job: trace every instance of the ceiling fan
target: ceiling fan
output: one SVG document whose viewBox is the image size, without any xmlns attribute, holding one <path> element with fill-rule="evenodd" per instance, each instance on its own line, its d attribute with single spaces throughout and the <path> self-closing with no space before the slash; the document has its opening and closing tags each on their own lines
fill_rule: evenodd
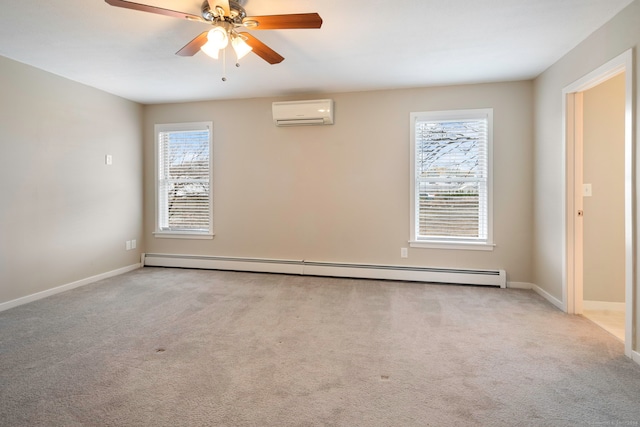
<svg viewBox="0 0 640 427">
<path fill-rule="evenodd" d="M 321 27 L 323 21 L 318 13 L 310 13 L 256 16 L 247 16 L 244 7 L 247 0 L 204 0 L 200 16 L 196 15 L 123 0 L 105 0 L 108 4 L 113 6 L 157 14 L 211 24 L 213 28 L 200 34 L 175 53 L 181 56 L 193 56 L 201 50 L 210 56 L 217 59 L 220 51 L 224 50 L 230 43 L 233 48 L 238 60 L 252 51 L 270 64 L 276 64 L 282 62 L 285 58 L 249 33 L 237 30 L 243 28 L 251 30 L 292 29 L 316 29 Z"/>
</svg>

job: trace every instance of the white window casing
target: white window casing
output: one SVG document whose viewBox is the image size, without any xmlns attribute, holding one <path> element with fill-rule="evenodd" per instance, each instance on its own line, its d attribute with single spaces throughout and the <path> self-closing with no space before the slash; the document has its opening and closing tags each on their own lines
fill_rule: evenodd
<svg viewBox="0 0 640 427">
<path fill-rule="evenodd" d="M 492 163 L 493 109 L 475 109 L 411 113 L 411 166 L 410 247 L 449 249 L 493 250 L 492 187 Z"/>
<path fill-rule="evenodd" d="M 213 237 L 213 212 L 212 177 L 213 163 L 212 122 L 193 122 L 195 123 L 155 124 L 155 137 L 156 167 L 155 173 L 156 191 L 156 225 L 154 235 L 158 237 L 173 238 L 209 239 Z"/>
</svg>

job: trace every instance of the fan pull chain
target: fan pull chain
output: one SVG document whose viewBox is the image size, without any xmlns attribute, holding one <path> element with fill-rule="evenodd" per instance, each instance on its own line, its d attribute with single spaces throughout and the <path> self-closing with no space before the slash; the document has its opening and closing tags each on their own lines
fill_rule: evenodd
<svg viewBox="0 0 640 427">
<path fill-rule="evenodd" d="M 226 74 L 226 49 L 223 49 L 222 52 L 222 58 L 223 70 L 223 74 L 222 81 L 225 82 L 227 81 Z"/>
</svg>

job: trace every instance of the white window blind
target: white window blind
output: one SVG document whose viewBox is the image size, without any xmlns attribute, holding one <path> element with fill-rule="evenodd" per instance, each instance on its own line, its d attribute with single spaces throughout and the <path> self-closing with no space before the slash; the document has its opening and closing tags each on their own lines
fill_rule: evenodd
<svg viewBox="0 0 640 427">
<path fill-rule="evenodd" d="M 412 239 L 418 242 L 422 241 L 452 243 L 490 243 L 490 141 L 491 119 L 490 110 L 468 110 L 461 111 L 426 113 L 414 113 L 413 118 L 412 140 L 414 165 L 413 217 L 412 221 L 414 229 Z"/>
<path fill-rule="evenodd" d="M 194 124 L 162 125 L 156 126 L 158 161 L 158 180 L 157 184 L 158 202 L 158 221 L 157 232 L 179 232 L 196 234 L 201 233 L 207 234 L 212 232 L 211 165 L 211 123 L 192 123 Z"/>
</svg>

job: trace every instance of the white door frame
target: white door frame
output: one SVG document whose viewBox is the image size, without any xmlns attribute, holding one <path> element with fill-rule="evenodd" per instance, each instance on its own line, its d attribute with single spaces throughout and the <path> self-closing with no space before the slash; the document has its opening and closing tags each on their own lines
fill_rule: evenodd
<svg viewBox="0 0 640 427">
<path fill-rule="evenodd" d="M 583 289 L 582 216 L 577 215 L 582 209 L 582 93 L 621 73 L 625 72 L 625 120 L 624 125 L 625 181 L 624 185 L 625 203 L 624 211 L 625 229 L 625 355 L 632 357 L 634 330 L 634 288 L 636 271 L 635 266 L 635 209 L 634 205 L 636 188 L 634 167 L 636 163 L 634 157 L 636 152 L 633 141 L 633 53 L 630 49 L 563 89 L 563 129 L 565 194 L 564 201 L 564 230 L 565 240 L 563 252 L 565 256 L 563 268 L 563 309 L 570 314 L 582 314 Z"/>
</svg>

